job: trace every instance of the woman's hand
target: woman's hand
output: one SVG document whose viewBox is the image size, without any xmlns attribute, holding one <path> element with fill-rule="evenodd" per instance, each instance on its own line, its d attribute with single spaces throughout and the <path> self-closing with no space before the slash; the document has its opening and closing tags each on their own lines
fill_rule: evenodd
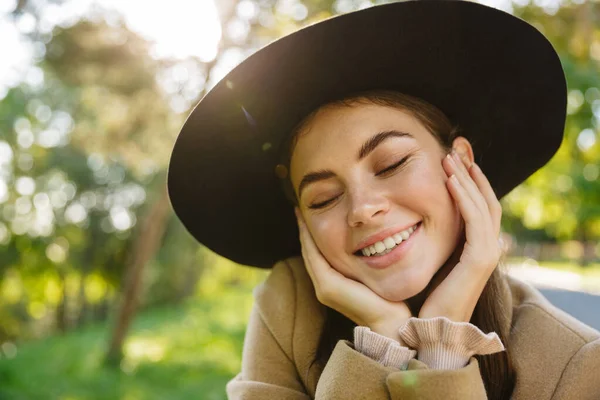
<svg viewBox="0 0 600 400">
<path fill-rule="evenodd" d="M 457 322 L 469 322 L 478 300 L 489 278 L 499 262 L 501 255 L 501 248 L 499 243 L 500 225 L 502 211 L 501 206 L 488 180 L 478 166 L 474 163 L 470 165 L 468 159 L 464 160 L 454 151 L 442 161 L 446 173 L 451 177 L 447 180 L 448 189 L 457 204 L 465 224 L 466 241 L 458 262 L 452 270 L 427 298 L 420 310 L 419 318 L 431 318 L 443 316 Z"/>
<path fill-rule="evenodd" d="M 411 316 L 408 306 L 403 302 L 393 302 L 383 299 L 363 284 L 346 277 L 334 269 L 326 260 L 314 242 L 299 210 L 295 209 L 299 230 L 303 258 L 308 272 L 314 285 L 318 300 L 323 304 L 341 313 L 359 325 L 368 327 L 375 332 L 393 339 L 399 341 L 398 331 Z"/>
</svg>

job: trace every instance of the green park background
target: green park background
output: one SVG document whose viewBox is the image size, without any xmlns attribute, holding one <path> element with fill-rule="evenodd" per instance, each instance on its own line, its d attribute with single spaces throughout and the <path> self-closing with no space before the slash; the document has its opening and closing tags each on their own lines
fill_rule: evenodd
<svg viewBox="0 0 600 400">
<path fill-rule="evenodd" d="M 11 27 L 30 56 L 21 75 L 0 76 L 0 400 L 165 399 L 226 399 L 224 385 L 239 371 L 245 326 L 252 304 L 252 288 L 266 278 L 266 271 L 234 265 L 195 242 L 174 216 L 164 187 L 170 150 L 187 112 L 233 65 L 275 38 L 330 16 L 378 4 L 385 1 L 317 0 L 194 0 L 216 10 L 214 22 L 222 33 L 212 57 L 159 56 L 148 38 L 131 28 L 118 12 L 86 0 L 6 0 L 0 8 L 0 33 Z M 529 262 L 600 278 L 600 143 L 600 2 L 549 0 L 507 0 L 497 5 L 528 21 L 547 36 L 559 53 L 568 80 L 568 115 L 565 140 L 553 160 L 503 200 L 503 228 L 511 262 Z M 15 53 L 0 51 L 0 58 L 11 58 Z M 191 35 L 187 39 L 192 46 L 198 38 Z M 175 5 L 166 12 L 183 12 Z"/>
</svg>

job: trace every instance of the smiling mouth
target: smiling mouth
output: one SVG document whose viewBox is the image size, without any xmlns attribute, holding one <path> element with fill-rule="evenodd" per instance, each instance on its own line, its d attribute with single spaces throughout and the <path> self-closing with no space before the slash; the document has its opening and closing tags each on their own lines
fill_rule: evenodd
<svg viewBox="0 0 600 400">
<path fill-rule="evenodd" d="M 395 234 L 353 253 L 355 256 L 364 257 L 379 257 L 387 254 L 405 241 L 409 239 L 412 234 L 418 229 L 422 222 L 422 220 L 413 226 Z"/>
</svg>

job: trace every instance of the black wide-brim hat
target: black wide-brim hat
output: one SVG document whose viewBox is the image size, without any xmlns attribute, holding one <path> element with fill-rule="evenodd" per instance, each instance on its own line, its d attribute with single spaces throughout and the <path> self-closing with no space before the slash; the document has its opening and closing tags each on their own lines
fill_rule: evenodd
<svg viewBox="0 0 600 400">
<path fill-rule="evenodd" d="M 505 12 L 474 3 L 454 0 L 420 0 L 381 5 L 335 17 L 309 26 L 269 44 L 246 59 L 221 80 L 198 104 L 185 123 L 174 147 L 168 171 L 168 190 L 174 210 L 190 233 L 201 243 L 220 255 L 242 264 L 267 268 L 277 261 L 301 253 L 297 226 L 292 206 L 283 193 L 281 182 L 275 171 L 291 130 L 304 117 L 321 104 L 354 93 L 372 89 L 390 89 L 421 98 L 441 109 L 472 143 L 476 160 L 500 198 L 545 164 L 556 152 L 562 140 L 566 110 L 566 81 L 558 56 L 549 41 L 531 25 Z"/>
</svg>

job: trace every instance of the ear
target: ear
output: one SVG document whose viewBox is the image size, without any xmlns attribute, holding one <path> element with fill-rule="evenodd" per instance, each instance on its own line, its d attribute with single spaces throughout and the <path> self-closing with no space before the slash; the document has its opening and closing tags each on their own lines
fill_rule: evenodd
<svg viewBox="0 0 600 400">
<path fill-rule="evenodd" d="M 465 137 L 459 136 L 453 140 L 452 147 L 453 151 L 457 153 L 466 165 L 470 168 L 474 162 L 474 155 L 472 147 L 470 143 Z"/>
</svg>

